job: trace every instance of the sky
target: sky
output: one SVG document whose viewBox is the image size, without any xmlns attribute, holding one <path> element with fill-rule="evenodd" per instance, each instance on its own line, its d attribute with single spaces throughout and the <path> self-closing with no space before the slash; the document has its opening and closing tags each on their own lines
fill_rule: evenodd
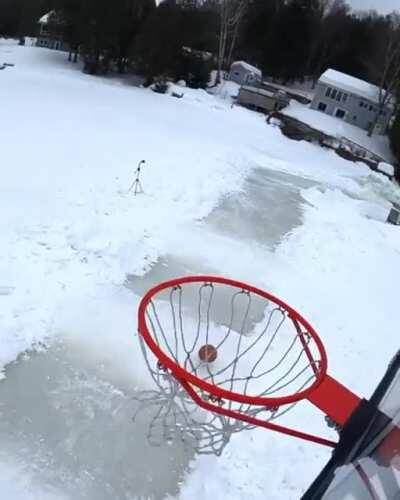
<svg viewBox="0 0 400 500">
<path fill-rule="evenodd" d="M 364 10 L 374 9 L 381 13 L 385 14 L 393 11 L 394 10 L 400 10 L 400 4 L 399 0 L 347 0 L 347 3 L 353 7 L 353 9 L 357 9 Z"/>
</svg>

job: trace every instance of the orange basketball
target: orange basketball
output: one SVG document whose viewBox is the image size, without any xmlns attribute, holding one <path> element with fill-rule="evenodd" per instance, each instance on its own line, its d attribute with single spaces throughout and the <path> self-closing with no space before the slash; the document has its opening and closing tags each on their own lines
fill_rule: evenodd
<svg viewBox="0 0 400 500">
<path fill-rule="evenodd" d="M 217 357 L 217 349 L 212 345 L 208 344 L 203 346 L 199 349 L 198 355 L 200 359 L 202 362 L 211 363 L 215 361 Z"/>
</svg>

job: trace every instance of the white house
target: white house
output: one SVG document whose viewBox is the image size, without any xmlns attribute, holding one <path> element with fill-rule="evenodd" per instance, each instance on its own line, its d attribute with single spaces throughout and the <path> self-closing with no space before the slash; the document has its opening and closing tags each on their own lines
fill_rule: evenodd
<svg viewBox="0 0 400 500">
<path fill-rule="evenodd" d="M 37 38 L 36 45 L 40 47 L 45 47 L 51 49 L 68 51 L 69 47 L 68 45 L 64 40 L 65 25 L 61 16 L 57 12 L 53 10 L 44 15 L 39 19 L 38 24 L 39 28 Z"/>
<path fill-rule="evenodd" d="M 320 78 L 317 84 L 314 98 L 310 108 L 329 114 L 370 132 L 371 130 L 375 133 L 380 134 L 386 133 L 393 114 L 394 108 L 392 99 L 389 99 L 383 109 L 380 109 L 380 90 L 377 86 L 362 80 L 338 71 L 329 68 Z M 378 114 L 378 119 L 374 128 L 374 126 Z"/>
</svg>

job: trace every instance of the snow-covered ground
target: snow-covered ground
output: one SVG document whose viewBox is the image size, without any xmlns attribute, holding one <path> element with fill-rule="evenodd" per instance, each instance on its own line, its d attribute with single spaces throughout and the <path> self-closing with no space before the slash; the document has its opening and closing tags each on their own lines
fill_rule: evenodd
<svg viewBox="0 0 400 500">
<path fill-rule="evenodd" d="M 284 109 L 283 113 L 294 118 L 296 118 L 321 131 L 338 138 L 343 137 L 350 140 L 384 159 L 389 162 L 393 162 L 393 157 L 390 149 L 388 137 L 376 135 L 369 137 L 366 131 L 352 125 L 336 118 L 316 110 L 292 100 L 290 106 Z"/>
<path fill-rule="evenodd" d="M 357 393 L 369 396 L 398 346 L 397 284 L 395 271 L 400 265 L 400 229 L 384 223 L 391 201 L 400 201 L 400 190 L 382 176 L 308 143 L 288 140 L 261 115 L 230 104 L 229 92 L 215 95 L 183 88 L 183 99 L 128 86 L 114 79 L 102 79 L 83 75 L 62 53 L 0 41 L 0 61 L 16 64 L 0 72 L 1 117 L 0 246 L 0 368 L 4 378 L 0 385 L 0 490 L 5 500 L 95 498 L 175 497 L 181 499 L 298 499 L 330 455 L 327 449 L 259 429 L 234 436 L 221 457 L 190 457 L 174 447 L 159 456 L 145 447 L 142 427 L 107 418 L 134 390 L 150 387 L 136 333 L 136 309 L 143 291 L 153 283 L 183 273 L 211 272 L 241 279 L 271 291 L 300 310 L 319 332 L 329 352 L 329 372 Z M 146 159 L 141 179 L 145 194 L 135 197 L 129 190 L 138 161 Z M 325 429 L 322 416 L 310 430 L 306 408 L 296 426 L 315 433 Z M 146 483 L 139 483 L 143 464 L 147 465 Z M 30 349 L 30 356 L 18 356 Z"/>
</svg>

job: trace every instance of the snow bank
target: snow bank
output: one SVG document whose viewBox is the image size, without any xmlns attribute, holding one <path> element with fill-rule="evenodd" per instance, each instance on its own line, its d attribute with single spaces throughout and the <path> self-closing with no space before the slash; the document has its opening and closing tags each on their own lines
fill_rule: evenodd
<svg viewBox="0 0 400 500">
<path fill-rule="evenodd" d="M 287 115 L 296 118 L 313 127 L 337 138 L 343 137 L 348 139 L 374 153 L 390 162 L 393 160 L 388 138 L 384 136 L 375 135 L 369 138 L 367 132 L 361 129 L 336 118 L 321 112 L 311 109 L 307 106 L 292 100 L 290 106 L 281 111 Z"/>
<path fill-rule="evenodd" d="M 155 94 L 149 90 L 112 85 L 109 81 L 83 75 L 65 61 L 65 53 L 21 46 L 2 42 L 1 50 L 15 66 L 1 74 L 0 84 L 10 98 L 3 103 L 2 114 L 8 125 L 1 135 L 3 178 L 1 188 L 0 276 L 1 302 L 0 370 L 21 352 L 44 341 L 54 335 L 54 324 L 60 305 L 72 295 L 90 294 L 100 283 L 123 283 L 127 271 L 137 274 L 144 273 L 164 250 L 164 235 L 179 234 L 179 224 L 206 216 L 214 207 L 222 195 L 240 188 L 249 166 L 245 143 L 232 154 L 231 140 L 240 145 L 240 131 L 235 129 L 224 108 L 205 92 L 188 91 L 186 99 L 179 100 L 169 96 Z M 129 191 L 138 161 L 147 159 L 141 179 L 145 194 L 136 198 Z"/>
<path fill-rule="evenodd" d="M 215 85 L 217 75 L 217 71 L 212 71 L 210 81 L 210 87 L 208 90 L 209 93 L 218 97 L 223 100 L 231 102 L 237 98 L 240 89 L 240 85 L 235 82 L 228 80 L 222 80 L 221 84 Z"/>
<path fill-rule="evenodd" d="M 378 171 L 388 175 L 388 176 L 393 177 L 395 173 L 395 170 L 393 165 L 384 162 L 380 162 L 378 165 Z"/>
</svg>

